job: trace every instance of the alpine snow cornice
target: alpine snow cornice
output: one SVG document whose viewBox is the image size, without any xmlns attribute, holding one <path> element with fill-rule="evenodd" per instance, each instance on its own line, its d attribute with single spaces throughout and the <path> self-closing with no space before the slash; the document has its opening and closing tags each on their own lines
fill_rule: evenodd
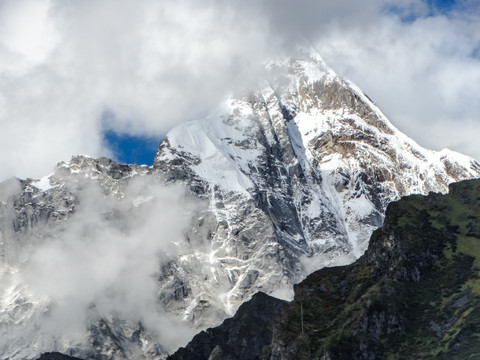
<svg viewBox="0 0 480 360">
<path fill-rule="evenodd" d="M 98 359 L 159 358 L 171 349 L 171 342 L 141 319 L 118 311 L 105 313 L 93 300 L 86 311 L 85 341 L 73 340 L 64 335 L 51 339 L 48 332 L 38 331 L 56 305 L 47 297 L 40 298 L 30 289 L 24 273 L 32 250 L 68 234 L 70 227 L 82 221 L 77 209 L 85 204 L 85 189 L 96 188 L 96 210 L 115 230 L 114 235 L 142 243 L 143 235 L 161 243 L 164 231 L 136 232 L 135 227 L 144 218 L 153 219 L 162 216 L 152 204 L 160 197 L 155 189 L 180 184 L 186 188 L 190 199 L 199 199 L 182 236 L 171 240 L 158 257 L 152 300 L 152 312 L 167 313 L 198 328 L 218 324 L 258 291 L 285 296 L 292 293 L 292 285 L 318 268 L 352 262 L 364 252 L 372 231 L 381 225 L 387 205 L 401 196 L 414 193 L 446 192 L 449 183 L 480 176 L 480 165 L 472 159 L 448 150 L 437 152 L 426 150 L 398 131 L 360 89 L 335 74 L 315 51 L 269 63 L 257 90 L 244 97 L 228 99 L 206 118 L 182 124 L 171 130 L 160 145 L 152 167 L 122 164 L 103 158 L 99 159 L 77 156 L 57 166 L 55 173 L 40 180 L 22 180 L 16 189 L 12 181 L 1 183 L 0 222 L 0 281 L 5 285 L 0 288 L 0 359 L 32 359 L 47 351 L 69 352 L 77 357 Z M 100 241 L 92 230 L 89 244 Z M 132 245 L 131 254 L 142 250 Z"/>
</svg>

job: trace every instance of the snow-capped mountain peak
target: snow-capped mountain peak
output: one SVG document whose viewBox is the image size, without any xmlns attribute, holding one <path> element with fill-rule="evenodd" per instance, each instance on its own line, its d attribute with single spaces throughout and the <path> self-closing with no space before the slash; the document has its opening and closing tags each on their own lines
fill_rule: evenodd
<svg viewBox="0 0 480 360">
<path fill-rule="evenodd" d="M 22 350 L 20 341 L 0 341 L 0 358 L 33 358 L 42 351 L 55 350 L 68 351 L 78 356 L 102 359 L 120 359 L 138 356 L 160 359 L 171 344 L 181 341 L 154 325 L 162 322 L 199 328 L 217 324 L 258 291 L 285 297 L 292 296 L 292 286 L 310 272 L 319 268 L 353 261 L 363 253 L 372 230 L 381 225 L 387 204 L 406 194 L 448 190 L 447 183 L 480 176 L 480 166 L 475 160 L 448 150 L 437 152 L 424 149 L 395 128 L 372 101 L 356 86 L 335 74 L 314 50 L 292 57 L 269 62 L 257 88 L 242 97 L 227 99 L 206 118 L 181 124 L 167 134 L 159 147 L 152 167 L 120 164 L 107 159 L 96 159 L 80 156 L 58 166 L 54 174 L 39 180 L 20 181 L 0 204 L 0 280 L 8 280 L 8 291 L 1 292 L 0 332 L 10 339 L 12 330 L 28 334 L 20 338 L 25 344 L 32 333 L 32 341 Z M 80 239 L 109 258 L 120 276 L 102 277 L 105 281 L 91 297 L 80 296 L 88 306 L 83 342 L 70 341 L 60 336 L 55 340 L 45 339 L 38 330 L 58 304 L 46 297 L 39 301 L 32 293 L 21 272 L 30 255 L 48 244 L 84 251 L 65 237 L 73 227 Z M 117 278 L 141 287 L 144 292 L 136 290 L 134 300 L 141 302 L 161 321 L 149 322 L 130 305 L 134 302 Z M 101 301 L 116 293 L 128 304 L 128 312 L 113 311 Z M 172 196 L 183 187 L 187 188 L 187 196 Z M 86 257 L 90 264 L 98 264 L 97 257 Z M 178 208 L 178 204 L 192 202 L 188 209 Z"/>
</svg>

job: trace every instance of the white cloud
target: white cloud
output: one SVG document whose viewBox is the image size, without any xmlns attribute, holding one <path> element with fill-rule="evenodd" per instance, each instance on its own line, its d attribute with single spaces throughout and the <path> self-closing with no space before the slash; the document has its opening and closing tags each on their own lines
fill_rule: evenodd
<svg viewBox="0 0 480 360">
<path fill-rule="evenodd" d="M 386 18 L 372 25 L 367 31 L 360 33 L 351 29 L 337 32 L 333 29 L 317 47 L 329 63 L 336 63 L 336 71 L 358 83 L 370 97 L 383 109 L 395 125 L 426 147 L 437 149 L 447 147 L 463 152 L 480 159 L 480 149 L 477 144 L 476 133 L 480 126 L 480 59 L 471 56 L 480 43 L 480 37 L 475 22 L 467 17 L 456 17 L 435 16 L 419 18 L 411 23 L 404 23 L 392 18 Z"/>
<path fill-rule="evenodd" d="M 9 0 L 0 2 L 0 41 L 9 52 L 25 57 L 24 60 L 31 62 L 40 62 L 46 59 L 49 54 L 53 49 L 57 41 L 55 29 L 48 18 L 49 0 L 32 0 L 18 1 Z M 5 63 L 1 63 L 0 68 L 2 68 Z"/>
<path fill-rule="evenodd" d="M 250 82 L 270 46 L 266 41 L 266 25 L 256 19 L 252 10 L 247 17 L 241 6 L 222 5 L 214 1 L 203 2 L 187 1 L 183 2 L 146 0 L 141 2 L 131 1 L 51 1 L 42 3 L 50 6 L 39 9 L 32 1 L 21 7 L 12 2 L 4 6 L 4 17 L 13 19 L 5 32 L 15 34 L 1 37 L 0 51 L 6 52 L 8 60 L 0 70 L 0 124 L 2 128 L 0 139 L 3 166 L 0 170 L 0 179 L 11 175 L 39 177 L 59 161 L 69 159 L 72 154 L 85 153 L 94 156 L 109 155 L 107 149 L 102 148 L 101 134 L 102 126 L 112 127 L 118 131 L 159 136 L 176 123 L 203 115 L 228 93 Z M 42 52 L 45 47 L 34 42 L 21 42 L 31 31 L 23 32 L 24 23 L 32 19 L 34 26 L 31 32 L 41 29 L 53 30 L 52 40 L 53 48 Z M 116 115 L 109 124 L 102 123 L 102 114 L 108 110 Z"/>
<path fill-rule="evenodd" d="M 106 197 L 95 183 L 78 183 L 78 202 L 74 216 L 68 222 L 68 226 L 57 224 L 52 233 L 39 231 L 25 237 L 12 246 L 6 248 L 8 261 L 0 271 L 0 280 L 5 286 L 0 297 L 0 301 L 10 298 L 10 293 L 19 293 L 17 302 L 5 300 L 5 306 L 18 307 L 17 311 L 8 308 L 11 317 L 0 323 L 0 350 L 7 357 L 10 352 L 25 351 L 37 352 L 57 350 L 64 351 L 79 344 L 85 344 L 88 325 L 101 319 L 111 319 L 114 315 L 131 324 L 134 331 L 141 324 L 153 341 L 160 344 L 170 352 L 189 341 L 195 332 L 190 323 L 183 322 L 166 313 L 157 299 L 160 286 L 157 280 L 162 267 L 170 260 L 178 256 L 178 243 L 184 241 L 184 234 L 192 216 L 199 210 L 198 205 L 186 195 L 186 191 L 181 186 L 163 185 L 155 176 L 146 176 L 132 179 L 122 190 L 124 195 L 120 200 L 110 196 Z M 16 190 L 17 184 L 10 182 L 0 189 L 0 195 L 7 196 Z M 29 299 L 35 304 L 21 307 L 24 299 Z M 36 344 L 37 349 L 19 348 L 25 345 L 29 348 Z"/>
<path fill-rule="evenodd" d="M 266 0 L 241 2 L 208 0 L 204 1 L 107 0 L 103 1 L 27 0 L 0 0 L 0 151 L 2 155 L 0 179 L 10 176 L 39 177 L 49 172 L 56 163 L 75 154 L 111 155 L 102 143 L 102 126 L 137 135 L 146 134 L 159 136 L 178 122 L 203 116 L 223 97 L 251 83 L 257 75 L 261 61 L 273 56 L 282 48 L 288 53 L 302 36 L 315 44 L 328 63 L 340 74 L 349 77 L 367 92 L 397 126 L 422 144 L 434 148 L 449 146 L 480 158 L 480 151 L 473 142 L 478 120 L 479 32 L 478 26 L 479 8 L 473 0 L 462 2 L 468 11 L 449 12 L 448 16 L 433 11 L 421 0 L 410 0 L 399 5 L 391 0 L 343 1 L 319 1 L 307 0 L 300 2 Z M 101 117 L 106 110 L 115 114 L 107 124 Z M 431 134 L 428 139 L 422 138 L 425 133 Z M 456 124 L 451 132 L 448 124 Z"/>
</svg>

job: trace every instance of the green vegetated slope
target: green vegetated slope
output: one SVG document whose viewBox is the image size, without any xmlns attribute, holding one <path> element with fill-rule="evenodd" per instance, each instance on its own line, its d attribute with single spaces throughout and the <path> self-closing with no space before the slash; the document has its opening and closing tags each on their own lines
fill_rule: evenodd
<svg viewBox="0 0 480 360">
<path fill-rule="evenodd" d="M 406 197 L 388 207 L 384 226 L 373 234 L 366 254 L 351 266 L 323 269 L 311 275 L 295 288 L 295 299 L 275 329 L 273 342 L 264 353 L 263 358 L 296 359 L 480 359 L 480 180 L 471 180 L 451 185 L 449 195 L 433 194 L 425 197 L 418 195 Z"/>
</svg>

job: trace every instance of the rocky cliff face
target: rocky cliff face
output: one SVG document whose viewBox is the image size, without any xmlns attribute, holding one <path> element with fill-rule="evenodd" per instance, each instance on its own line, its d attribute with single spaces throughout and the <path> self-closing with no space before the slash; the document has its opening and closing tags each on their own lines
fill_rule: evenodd
<svg viewBox="0 0 480 360">
<path fill-rule="evenodd" d="M 464 359 L 477 357 L 480 353 L 480 342 L 477 336 L 480 325 L 478 264 L 480 260 L 480 181 L 473 180 L 451 185 L 449 195 L 432 194 L 406 197 L 388 207 L 384 226 L 373 234 L 366 254 L 351 265 L 322 269 L 312 274 L 295 287 L 295 299 L 272 323 L 273 341 L 260 352 L 238 352 L 231 359 L 249 358 L 268 359 L 362 359 Z M 213 351 L 198 357 L 185 356 L 186 351 L 182 349 L 171 358 L 192 359 L 215 358 Z M 243 313 L 236 326 L 252 323 L 257 313 Z M 200 355 L 204 349 L 196 336 L 186 349 L 197 348 Z M 226 325 L 208 331 L 215 333 L 227 332 L 224 338 L 232 334 Z M 273 309 L 277 307 L 276 299 L 268 298 L 263 300 Z M 259 335 L 253 329 L 245 338 L 255 338 Z M 241 336 L 236 338 L 236 345 L 245 340 Z M 223 351 L 228 352 L 234 345 L 224 346 Z"/>
<path fill-rule="evenodd" d="M 119 309 L 105 314 L 94 295 L 85 316 L 85 337 L 71 342 L 67 337 L 54 338 L 37 330 L 57 307 L 48 296 L 39 298 L 24 279 L 32 253 L 55 240 L 61 240 L 74 229 L 93 248 L 114 237 L 123 239 L 133 257 L 144 252 L 150 266 L 144 278 L 153 279 L 141 301 L 148 301 L 153 314 L 168 314 L 199 329 L 219 323 L 258 291 L 290 297 L 292 285 L 317 268 L 351 262 L 364 252 L 373 229 L 381 225 L 387 204 L 405 194 L 446 191 L 448 182 L 480 176 L 480 165 L 472 159 L 450 151 L 433 152 L 422 148 L 399 132 L 358 88 L 337 76 L 314 52 L 270 63 L 257 90 L 246 96 L 228 100 L 207 118 L 183 124 L 169 132 L 160 145 L 152 167 L 120 164 L 104 158 L 96 160 L 80 155 L 58 165 L 55 173 L 40 180 L 11 181 L 2 184 L 0 208 L 0 278 L 6 286 L 0 296 L 0 330 L 4 341 L 0 343 L 0 358 L 32 358 L 43 351 L 60 350 L 77 356 L 99 359 L 158 358 L 172 349 L 164 346 L 175 342 L 133 311 L 126 314 Z M 180 235 L 160 246 L 165 229 L 157 226 L 167 214 L 159 206 L 159 191 L 177 183 L 188 190 L 186 198 L 170 199 L 163 208 L 195 198 L 195 209 L 182 216 L 189 223 L 173 232 Z M 118 280 L 108 279 L 105 297 L 113 295 L 129 278 L 126 271 Z M 105 248 L 98 248 L 114 258 L 118 247 Z M 92 222 L 85 207 L 101 221 Z M 128 264 L 142 270 L 143 264 Z M 154 229 L 145 233 L 141 227 Z M 166 192 L 182 191 L 178 187 Z"/>
</svg>

